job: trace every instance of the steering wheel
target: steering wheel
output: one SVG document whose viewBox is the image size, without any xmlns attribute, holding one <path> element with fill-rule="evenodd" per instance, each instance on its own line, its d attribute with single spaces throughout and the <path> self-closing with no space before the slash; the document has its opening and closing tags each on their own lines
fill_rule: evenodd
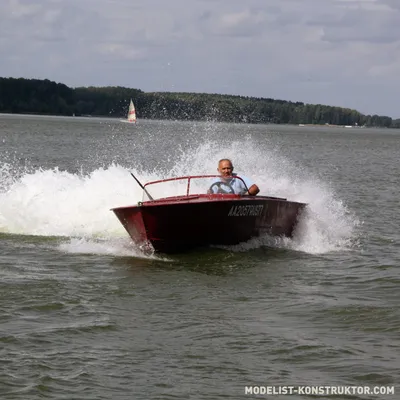
<svg viewBox="0 0 400 400">
<path fill-rule="evenodd" d="M 209 190 L 213 193 L 214 193 L 213 187 L 217 187 L 217 192 L 215 193 L 222 194 L 235 194 L 235 192 L 232 186 L 228 183 L 223 182 L 221 181 L 217 181 L 219 182 L 215 182 L 210 186 Z"/>
</svg>

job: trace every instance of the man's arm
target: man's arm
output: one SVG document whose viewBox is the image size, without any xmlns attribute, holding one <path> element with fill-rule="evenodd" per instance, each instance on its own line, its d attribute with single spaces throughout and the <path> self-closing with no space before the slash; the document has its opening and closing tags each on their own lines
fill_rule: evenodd
<svg viewBox="0 0 400 400">
<path fill-rule="evenodd" d="M 259 192 L 260 191 L 257 185 L 255 184 L 254 184 L 249 188 L 248 193 L 248 194 L 252 196 L 256 196 Z"/>
</svg>

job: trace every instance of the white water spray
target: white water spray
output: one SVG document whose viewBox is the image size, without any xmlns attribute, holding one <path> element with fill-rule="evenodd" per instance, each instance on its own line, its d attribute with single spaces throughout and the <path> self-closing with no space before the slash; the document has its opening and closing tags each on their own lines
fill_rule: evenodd
<svg viewBox="0 0 400 400">
<path fill-rule="evenodd" d="M 118 254 L 138 253 L 125 245 L 129 239 L 124 229 L 110 209 L 114 207 L 135 204 L 142 199 L 142 191 L 130 174 L 131 170 L 142 183 L 173 176 L 207 174 L 215 174 L 218 159 L 227 157 L 233 160 L 236 173 L 245 175 L 253 179 L 261 189 L 260 194 L 282 197 L 292 200 L 308 203 L 308 208 L 301 218 L 293 239 L 274 240 L 272 244 L 309 253 L 322 253 L 349 248 L 358 222 L 355 216 L 351 215 L 343 203 L 327 185 L 310 176 L 310 172 L 300 170 L 273 150 L 265 150 L 250 140 L 244 140 L 224 143 L 209 141 L 181 150 L 169 170 L 141 171 L 134 167 L 128 168 L 115 164 L 96 169 L 89 173 L 72 173 L 56 169 L 40 169 L 18 172 L 9 164 L 0 165 L 0 232 L 19 234 L 68 237 L 68 243 L 62 246 L 63 251 L 86 251 L 99 253 Z M 241 251 L 260 246 L 271 245 L 271 238 L 258 238 L 232 249 Z M 122 247 L 115 243 L 123 243 Z"/>
</svg>

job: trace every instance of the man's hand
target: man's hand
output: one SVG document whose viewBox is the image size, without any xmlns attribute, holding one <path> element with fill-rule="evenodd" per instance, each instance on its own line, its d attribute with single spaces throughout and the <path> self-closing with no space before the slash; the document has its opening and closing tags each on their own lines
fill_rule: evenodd
<svg viewBox="0 0 400 400">
<path fill-rule="evenodd" d="M 253 184 L 249 189 L 247 193 L 252 196 L 256 196 L 259 192 L 260 191 L 257 185 Z"/>
</svg>

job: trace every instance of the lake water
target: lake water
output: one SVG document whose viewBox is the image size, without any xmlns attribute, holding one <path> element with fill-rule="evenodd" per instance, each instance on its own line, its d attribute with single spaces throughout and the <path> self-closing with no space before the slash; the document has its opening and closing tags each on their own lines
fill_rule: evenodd
<svg viewBox="0 0 400 400">
<path fill-rule="evenodd" d="M 398 394 L 386 397 L 359 394 L 334 398 L 400 398 L 396 386 L 400 378 L 400 219 L 399 215 L 400 131 L 369 129 L 151 121 L 139 121 L 136 127 L 113 119 L 0 115 L 0 399 L 226 399 L 267 398 L 245 394 L 245 386 L 311 385 L 324 386 L 394 386 Z M 131 240 L 109 208 L 137 203 L 143 196 L 130 171 L 143 182 L 184 174 L 216 174 L 217 160 L 224 157 L 232 157 L 236 172 L 251 177 L 265 194 L 309 203 L 294 239 L 278 240 L 265 237 L 232 247 L 216 247 L 173 256 L 143 254 Z M 273 398 L 306 399 L 308 395 L 278 396 Z"/>
</svg>

